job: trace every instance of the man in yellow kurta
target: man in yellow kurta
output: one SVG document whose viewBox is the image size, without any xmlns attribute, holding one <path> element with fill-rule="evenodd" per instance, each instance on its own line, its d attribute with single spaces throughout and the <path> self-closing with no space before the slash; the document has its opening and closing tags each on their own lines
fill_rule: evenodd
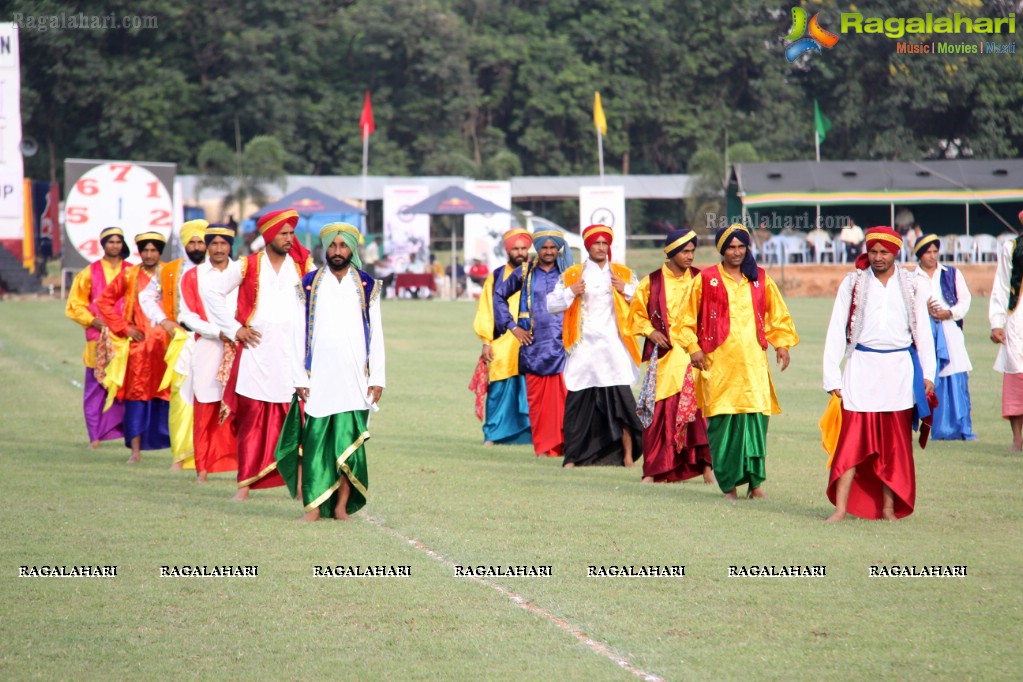
<svg viewBox="0 0 1023 682">
<path fill-rule="evenodd" d="M 641 280 L 630 305 L 630 325 L 632 334 L 646 337 L 642 358 L 650 364 L 640 395 L 640 418 L 643 423 L 643 482 L 676 482 L 702 475 L 706 483 L 714 483 L 707 434 L 706 421 L 696 405 L 696 386 L 689 355 L 678 339 L 678 324 L 683 304 L 690 294 L 693 281 L 700 271 L 692 266 L 697 244 L 697 234 L 688 228 L 669 231 L 663 249 L 667 260 L 661 267 Z"/>
<path fill-rule="evenodd" d="M 708 420 L 708 434 L 715 476 L 727 499 L 735 499 L 737 486 L 749 483 L 747 497 L 765 498 L 761 487 L 766 477 L 766 435 L 769 416 L 780 412 L 767 360 L 768 342 L 775 347 L 777 361 L 783 372 L 789 364 L 789 349 L 799 341 L 792 319 L 776 285 L 763 269 L 758 267 L 749 250 L 751 235 L 743 225 L 735 224 L 717 231 L 715 245 L 723 257 L 720 265 L 703 270 L 695 281 L 682 313 L 680 339 L 690 353 L 693 366 L 702 371 L 702 409 Z"/>
<path fill-rule="evenodd" d="M 165 359 L 167 366 L 166 375 L 163 380 L 170 388 L 169 425 L 171 440 L 172 470 L 195 469 L 193 430 L 193 396 L 188 374 L 195 340 L 177 321 L 180 310 L 181 293 L 180 283 L 185 273 L 204 261 L 206 255 L 205 232 L 209 222 L 201 218 L 183 223 L 180 230 L 180 241 L 184 245 L 186 257 L 176 259 L 163 265 L 159 278 L 153 278 L 139 297 L 140 306 L 152 323 L 163 328 L 171 339 Z"/>
<path fill-rule="evenodd" d="M 65 312 L 67 317 L 81 325 L 85 329 L 86 343 L 83 359 L 86 368 L 83 391 L 83 410 L 91 449 L 97 448 L 102 440 L 121 439 L 123 435 L 124 404 L 118 399 L 104 412 L 106 392 L 95 376 L 97 342 L 106 325 L 98 313 L 97 302 L 106 286 L 111 282 L 127 267 L 124 260 L 129 254 L 122 229 L 115 227 L 109 227 L 100 232 L 99 243 L 105 255 L 84 269 L 74 279 L 68 298 Z"/>
<path fill-rule="evenodd" d="M 483 431 L 485 444 L 531 444 L 531 437 L 526 385 L 524 377 L 519 374 L 518 362 L 520 343 L 511 332 L 507 331 L 495 338 L 494 295 L 494 280 L 502 282 L 525 262 L 531 242 L 531 233 L 519 227 L 504 233 L 504 245 L 508 255 L 508 263 L 496 269 L 487 277 L 479 300 L 474 323 L 474 331 L 483 344 L 481 359 L 488 367 L 488 383 Z M 508 301 L 510 310 L 517 311 L 519 294 L 515 293 Z"/>
</svg>

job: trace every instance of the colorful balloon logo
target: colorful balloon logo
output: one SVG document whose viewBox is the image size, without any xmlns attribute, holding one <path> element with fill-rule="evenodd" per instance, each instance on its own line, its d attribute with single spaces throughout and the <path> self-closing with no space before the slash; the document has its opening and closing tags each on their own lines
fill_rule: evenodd
<svg viewBox="0 0 1023 682">
<path fill-rule="evenodd" d="M 839 36 L 821 27 L 819 23 L 819 12 L 807 23 L 807 11 L 801 7 L 792 8 L 792 28 L 784 40 L 791 41 L 785 52 L 787 60 L 791 63 L 807 52 L 814 51 L 820 54 L 822 47 L 830 49 L 838 42 Z M 810 32 L 808 37 L 802 37 L 806 31 Z"/>
</svg>

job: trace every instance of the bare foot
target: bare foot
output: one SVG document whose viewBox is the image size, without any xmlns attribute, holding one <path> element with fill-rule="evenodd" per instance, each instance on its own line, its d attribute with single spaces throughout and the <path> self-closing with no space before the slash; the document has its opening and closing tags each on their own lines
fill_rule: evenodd
<svg viewBox="0 0 1023 682">
<path fill-rule="evenodd" d="M 204 471 L 202 472 L 197 473 L 197 477 L 196 482 L 199 483 L 206 483 L 207 481 L 207 472 Z"/>
<path fill-rule="evenodd" d="M 249 492 L 247 488 L 245 489 L 239 489 L 235 496 L 232 497 L 232 500 L 237 501 L 245 501 L 249 499 Z"/>
<path fill-rule="evenodd" d="M 654 478 L 651 476 L 643 476 L 641 482 L 647 484 L 654 483 Z"/>
<path fill-rule="evenodd" d="M 725 499 L 732 500 L 738 500 L 736 488 L 733 488 L 728 492 L 724 494 Z"/>
<path fill-rule="evenodd" d="M 828 523 L 833 523 L 843 521 L 846 515 L 844 512 L 840 512 L 836 510 L 833 514 L 826 519 L 822 521 Z"/>
<path fill-rule="evenodd" d="M 494 445 L 494 442 L 489 440 L 484 442 L 484 446 L 486 447 L 490 447 Z"/>
<path fill-rule="evenodd" d="M 574 468 L 575 466 L 576 465 L 572 462 L 567 462 L 563 464 L 563 468 Z"/>
<path fill-rule="evenodd" d="M 766 499 L 766 494 L 759 488 L 752 488 L 747 492 L 747 497 L 753 499 Z"/>
<path fill-rule="evenodd" d="M 1023 451 L 1023 441 L 1016 441 L 1014 440 L 1012 445 L 1009 451 L 1012 452 L 1019 452 Z"/>
<path fill-rule="evenodd" d="M 126 463 L 132 464 L 140 462 L 141 458 L 141 453 L 132 453 Z"/>
<path fill-rule="evenodd" d="M 347 521 L 351 520 L 351 516 L 347 512 L 345 508 L 341 506 L 335 508 L 335 519 L 339 521 Z"/>
<path fill-rule="evenodd" d="M 893 510 L 885 509 L 882 512 L 882 519 L 888 521 L 897 521 L 897 518 Z"/>
<path fill-rule="evenodd" d="M 703 477 L 704 483 L 709 485 L 718 483 L 717 482 L 712 469 L 708 468 L 703 471 Z"/>
<path fill-rule="evenodd" d="M 100 441 L 98 440 L 92 440 L 89 444 L 88 448 L 93 449 L 97 449 L 100 445 Z"/>
<path fill-rule="evenodd" d="M 183 462 L 181 461 L 177 461 L 173 462 L 170 468 L 173 471 L 178 471 L 183 469 Z"/>
<path fill-rule="evenodd" d="M 624 467 L 629 468 L 633 467 L 636 464 L 630 453 L 625 455 L 624 460 Z"/>
<path fill-rule="evenodd" d="M 302 522 L 316 522 L 320 520 L 320 514 L 318 508 L 308 512 L 299 519 L 298 520 Z"/>
</svg>

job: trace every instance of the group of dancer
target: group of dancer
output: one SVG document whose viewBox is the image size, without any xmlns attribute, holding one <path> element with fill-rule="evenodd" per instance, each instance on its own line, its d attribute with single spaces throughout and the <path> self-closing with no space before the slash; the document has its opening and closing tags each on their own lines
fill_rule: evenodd
<svg viewBox="0 0 1023 682">
<path fill-rule="evenodd" d="M 748 498 L 764 498 L 768 417 L 780 413 L 768 362 L 768 345 L 773 346 L 778 367 L 784 372 L 799 338 L 777 285 L 754 260 L 748 228 L 736 223 L 715 233 L 714 245 L 722 262 L 701 271 L 691 265 L 699 238 L 690 230 L 673 230 L 664 241 L 665 264 L 639 281 L 629 268 L 611 261 L 612 228 L 592 224 L 582 232 L 588 259 L 576 265 L 561 232 L 512 230 L 503 235 L 509 262 L 488 277 L 477 308 L 474 330 L 484 345 L 472 382 L 486 445 L 532 443 L 536 456 L 563 457 L 563 466 L 616 465 L 630 467 L 642 457 L 642 482 L 677 482 L 701 476 L 706 483 L 716 483 L 726 498 L 736 499 L 743 484 Z M 915 245 L 918 265 L 914 273 L 896 263 L 903 239 L 890 227 L 875 227 L 866 232 L 865 250 L 839 288 L 828 329 L 823 366 L 824 390 L 832 395 L 829 496 L 836 509 L 827 521 L 839 521 L 849 514 L 870 519 L 897 519 L 911 514 L 916 502 L 912 433 L 919 429 L 921 448 L 929 439 L 974 441 L 968 380 L 972 368 L 961 329 L 972 299 L 961 271 L 939 262 L 940 239 L 925 234 Z M 1023 239 L 1008 241 L 1000 257 L 991 304 L 992 341 L 1003 344 L 995 368 L 1005 373 L 1002 410 L 1013 426 L 1013 449 L 1023 449 L 1023 330 L 1015 314 L 1023 273 Z M 637 404 L 632 390 L 647 362 Z"/>
<path fill-rule="evenodd" d="M 337 222 L 323 227 L 320 236 L 327 264 L 316 270 L 306 249 L 294 238 L 298 213 L 288 210 L 264 214 L 256 224 L 267 248 L 238 261 L 230 259 L 235 233 L 229 226 L 190 220 L 179 233 L 187 256 L 170 262 L 160 261 L 167 239 L 157 231 L 139 234 L 135 239 L 141 262 L 130 267 L 123 230 L 112 226 L 98 236 L 105 255 L 76 276 L 67 303 L 66 315 L 86 329 L 84 411 L 91 448 L 105 440 L 122 438 L 131 451 L 129 462 L 138 462 L 143 451 L 171 448 L 174 468 L 194 468 L 199 483 L 212 473 L 237 471 L 237 500 L 249 499 L 250 490 L 286 486 L 294 497 L 301 495 L 306 519 L 346 518 L 366 504 L 368 481 L 364 442 L 369 439 L 368 422 L 385 386 L 385 355 L 379 303 L 381 284 L 360 269 L 358 228 Z"/>
<path fill-rule="evenodd" d="M 317 270 L 293 232 L 299 216 L 292 210 L 266 214 L 256 223 L 267 249 L 232 261 L 233 229 L 194 220 L 181 227 L 186 256 L 167 263 L 160 260 L 167 240 L 155 231 L 137 235 L 140 263 L 129 267 L 123 231 L 114 226 L 99 234 L 104 256 L 75 277 L 66 314 L 86 329 L 84 411 L 91 446 L 122 437 L 135 463 L 143 451 L 171 447 L 174 468 L 194 468 L 200 482 L 210 473 L 237 471 L 239 501 L 255 489 L 285 486 L 303 501 L 306 520 L 347 517 L 365 505 L 368 487 L 365 451 L 369 420 L 385 386 L 379 282 L 360 269 L 358 228 L 335 222 L 320 231 L 327 264 Z M 563 467 L 642 464 L 643 483 L 674 482 L 700 477 L 731 499 L 765 497 L 768 418 L 781 412 L 769 367 L 768 346 L 782 372 L 800 338 L 776 283 L 754 260 L 749 229 L 736 223 L 713 235 L 720 263 L 701 271 L 692 265 L 699 237 L 691 230 L 673 230 L 664 241 L 665 264 L 640 280 L 631 269 L 612 260 L 613 229 L 595 224 L 582 231 L 587 258 L 576 265 L 562 232 L 512 229 L 503 236 L 509 262 L 491 273 L 483 287 L 473 327 L 483 346 L 472 384 L 486 444 L 531 444 L 537 456 L 563 457 Z M 866 232 L 865 252 L 838 289 L 825 343 L 823 389 L 832 395 L 829 498 L 836 508 L 829 521 L 855 517 L 895 519 L 912 513 L 915 503 L 912 430 L 934 439 L 974 440 L 967 375 L 972 369 L 961 328 L 972 299 L 961 272 L 939 262 L 940 239 L 930 234 L 917 240 L 915 274 L 896 263 L 903 239 L 889 227 L 874 227 Z M 1016 312 L 1023 275 L 1023 238 L 1007 241 L 1000 255 L 990 306 L 991 340 L 1002 345 L 995 368 L 1004 373 L 1003 414 L 1012 425 L 1014 450 L 1023 450 L 1023 324 Z M 633 393 L 645 362 L 638 401 Z"/>
</svg>

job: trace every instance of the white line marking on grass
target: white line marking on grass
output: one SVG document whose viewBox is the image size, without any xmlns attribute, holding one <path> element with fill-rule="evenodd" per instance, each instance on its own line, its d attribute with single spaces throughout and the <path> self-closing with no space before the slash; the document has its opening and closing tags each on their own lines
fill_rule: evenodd
<svg viewBox="0 0 1023 682">
<path fill-rule="evenodd" d="M 555 615 L 505 587 L 478 576 L 465 576 L 502 594 L 514 604 L 534 614 L 541 616 L 559 628 L 573 636 L 593 653 L 600 655 L 615 663 L 622 669 L 631 673 L 647 682 L 666 682 L 662 677 L 645 671 L 632 664 L 629 659 L 616 653 L 605 643 L 592 639 L 578 627 Z M 378 519 L 370 515 L 364 514 L 365 518 L 371 523 L 403 540 L 428 556 L 454 570 L 456 564 L 418 540 L 411 538 L 388 526 Z"/>
</svg>

